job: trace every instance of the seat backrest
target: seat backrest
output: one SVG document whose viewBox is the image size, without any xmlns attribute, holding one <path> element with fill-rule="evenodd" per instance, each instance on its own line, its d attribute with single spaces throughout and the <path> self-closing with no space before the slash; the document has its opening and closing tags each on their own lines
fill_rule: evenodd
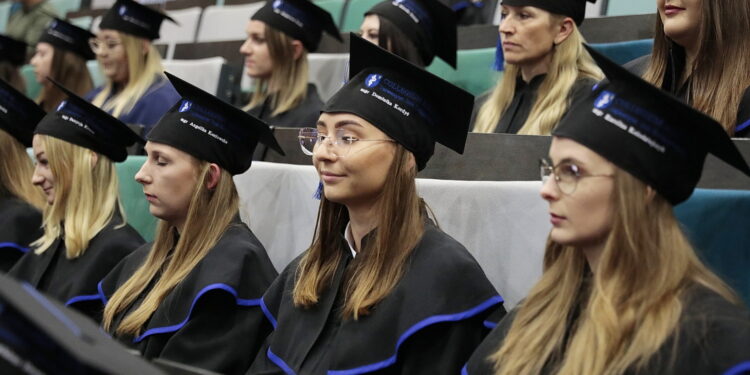
<svg viewBox="0 0 750 375">
<path fill-rule="evenodd" d="M 68 21 L 73 24 L 84 29 L 89 30 L 91 27 L 93 21 L 93 17 L 91 16 L 83 16 L 79 17 L 71 18 Z"/>
<path fill-rule="evenodd" d="M 310 82 L 315 84 L 322 99 L 325 102 L 336 92 L 342 87 L 344 82 L 348 79 L 347 77 L 349 54 L 345 53 L 336 54 L 330 53 L 312 53 L 308 55 L 309 71 L 309 78 Z"/>
<path fill-rule="evenodd" d="M 81 0 L 48 0 L 48 3 L 54 7 L 57 11 L 59 15 L 65 15 L 71 11 L 76 11 L 80 9 L 81 5 Z"/>
<path fill-rule="evenodd" d="M 116 164 L 119 181 L 120 199 L 125 212 L 127 222 L 140 233 L 143 238 L 147 241 L 153 240 L 157 219 L 150 214 L 148 201 L 144 198 L 142 186 L 135 179 L 135 175 L 146 160 L 146 156 L 129 156 L 124 162 Z"/>
<path fill-rule="evenodd" d="M 163 22 L 160 31 L 160 38 L 154 42 L 163 44 L 172 43 L 191 43 L 195 41 L 195 37 L 197 33 L 202 10 L 200 7 L 193 7 L 184 9 L 168 11 L 167 14 L 174 19 L 177 23 L 169 22 Z"/>
<path fill-rule="evenodd" d="M 86 64 L 93 82 L 94 87 L 98 87 L 104 84 L 105 78 L 101 71 L 97 60 L 89 60 Z"/>
<path fill-rule="evenodd" d="M 6 1 L 1 3 L 0 4 L 0 33 L 4 33 L 6 29 L 8 20 L 10 15 L 10 11 L 12 6 L 14 3 L 10 1 Z"/>
<path fill-rule="evenodd" d="M 250 17 L 266 3 L 258 2 L 256 3 L 228 6 L 210 6 L 205 9 L 202 16 L 196 40 L 198 42 L 226 41 L 233 40 L 242 40 L 246 39 L 245 26 Z"/>
<path fill-rule="evenodd" d="M 460 50 L 457 53 L 457 70 L 455 70 L 449 65 L 439 58 L 435 58 L 432 64 L 426 68 L 429 71 L 475 95 L 479 95 L 487 91 L 496 83 L 499 78 L 499 74 L 492 69 L 495 56 L 495 48 L 481 48 L 483 49 Z"/>
<path fill-rule="evenodd" d="M 30 64 L 26 64 L 20 68 L 20 72 L 22 76 L 25 81 L 26 87 L 26 93 L 29 98 L 36 99 L 39 95 L 41 91 L 41 85 L 37 81 L 34 73 L 33 68 Z"/>
<path fill-rule="evenodd" d="M 656 12 L 656 2 L 652 0 L 608 0 L 607 7 L 606 15 L 622 15 L 643 14 Z"/>
<path fill-rule="evenodd" d="M 209 58 L 196 60 L 164 60 L 163 64 L 166 71 L 177 76 L 209 93 L 216 95 L 220 78 L 222 66 L 227 61 L 221 57 L 213 57 Z"/>
<path fill-rule="evenodd" d="M 620 42 L 591 44 L 591 46 L 615 62 L 622 65 L 637 58 L 645 55 L 651 53 L 653 45 L 653 39 L 645 39 L 641 40 L 637 40 Z"/>
<path fill-rule="evenodd" d="M 345 6 L 343 19 L 340 28 L 342 32 L 358 31 L 362 22 L 364 19 L 364 13 L 366 12 L 376 4 L 383 0 L 348 0 L 348 4 Z"/>
<path fill-rule="evenodd" d="M 341 16 L 344 4 L 344 0 L 314 0 L 315 5 L 316 5 L 330 13 L 333 19 L 335 24 L 338 26 Z"/>
<path fill-rule="evenodd" d="M 115 0 L 91 0 L 91 8 L 94 9 L 107 9 L 111 7 L 115 2 Z"/>
</svg>

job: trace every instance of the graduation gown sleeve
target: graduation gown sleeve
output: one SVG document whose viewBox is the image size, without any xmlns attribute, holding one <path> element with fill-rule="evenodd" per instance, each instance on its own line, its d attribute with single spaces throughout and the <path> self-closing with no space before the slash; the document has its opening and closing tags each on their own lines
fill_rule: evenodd
<svg viewBox="0 0 750 375">
<path fill-rule="evenodd" d="M 130 225 L 121 226 L 121 218 L 117 216 L 92 239 L 83 255 L 74 259 L 67 259 L 64 239 L 58 238 L 44 253 L 38 255 L 31 251 L 25 254 L 13 268 L 9 271 L 9 275 L 26 282 L 67 306 L 73 307 L 99 322 L 101 315 L 101 306 L 97 289 L 97 282 L 114 268 L 118 262 L 144 242 L 141 236 Z"/>
<path fill-rule="evenodd" d="M 8 272 L 25 253 L 29 252 L 30 244 L 43 235 L 41 228 L 42 218 L 42 213 L 32 206 L 21 200 L 13 197 L 0 198 L 0 273 Z"/>
<path fill-rule="evenodd" d="M 188 275 L 165 298 L 137 337 L 127 336 L 116 336 L 124 344 L 140 351 L 146 359 L 161 358 L 225 374 L 244 374 L 263 341 L 272 328 L 260 308 L 260 298 L 277 274 L 263 246 L 244 224 L 237 222 L 230 226 L 218 242 Z M 145 260 L 152 245 L 147 244 L 125 260 L 100 282 L 101 301 L 106 302 L 118 287 L 124 283 Z M 125 311 L 114 318 L 113 327 L 117 326 L 126 315 Z M 127 311 L 131 311 L 146 297 L 144 293 Z"/>
<path fill-rule="evenodd" d="M 341 295 L 344 270 L 353 260 L 345 256 L 330 286 L 321 294 L 318 304 L 309 308 L 296 308 L 291 298 L 298 259 L 291 263 L 263 297 L 264 312 L 275 328 L 251 367 L 249 374 L 328 374 L 332 375 L 355 374 L 456 374 L 489 330 L 482 323 L 493 311 L 502 309 L 502 300 L 487 279 L 480 267 L 463 246 L 430 224 L 411 255 L 408 267 L 395 289 L 375 306 L 369 314 L 357 320 L 341 319 L 340 312 L 343 299 Z"/>
</svg>

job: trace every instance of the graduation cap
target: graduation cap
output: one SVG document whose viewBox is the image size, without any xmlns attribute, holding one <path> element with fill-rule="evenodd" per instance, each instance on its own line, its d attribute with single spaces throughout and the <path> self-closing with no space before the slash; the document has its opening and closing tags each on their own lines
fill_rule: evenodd
<svg viewBox="0 0 750 375">
<path fill-rule="evenodd" d="M 0 275 L 0 374 L 123 374 L 164 375 L 165 373 L 137 356 L 132 355 L 121 345 L 108 336 L 90 319 L 79 313 L 45 297 L 27 284 L 22 284 L 5 275 Z"/>
<path fill-rule="evenodd" d="M 26 147 L 31 147 L 34 130 L 38 123 L 45 115 L 45 111 L 24 94 L 18 91 L 4 80 L 0 79 L 0 128 L 8 133 L 15 138 Z"/>
<path fill-rule="evenodd" d="M 186 152 L 199 159 L 215 163 L 233 175 L 242 173 L 250 167 L 254 149 L 259 141 L 283 155 L 283 150 L 278 143 L 268 125 L 262 121 L 169 73 L 165 74 L 182 98 L 167 112 L 147 135 L 148 141 L 166 144 Z"/>
<path fill-rule="evenodd" d="M 380 2 L 371 8 L 365 15 L 375 14 L 385 18 L 394 23 L 399 30 L 407 36 L 416 47 L 425 65 L 429 65 L 436 55 L 456 69 L 457 33 L 457 16 L 452 9 L 437 0 L 393 0 Z"/>
<path fill-rule="evenodd" d="M 94 151 L 105 156 L 116 162 L 122 162 L 128 157 L 126 148 L 137 142 L 145 143 L 143 139 L 135 133 L 124 123 L 97 107 L 76 95 L 52 79 L 48 78 L 55 86 L 65 93 L 68 97 L 58 105 L 56 111 L 48 113 L 37 126 L 35 133 L 48 135 Z"/>
<path fill-rule="evenodd" d="M 107 11 L 99 25 L 100 29 L 108 29 L 117 30 L 132 35 L 151 40 L 159 39 L 159 32 L 162 21 L 166 19 L 175 23 L 177 22 L 169 16 L 156 10 L 131 0 L 117 0 L 113 6 Z"/>
<path fill-rule="evenodd" d="M 50 23 L 41 36 L 38 42 L 46 42 L 58 48 L 75 53 L 87 60 L 95 59 L 95 55 L 87 42 L 96 36 L 87 30 L 81 28 L 55 17 Z"/>
<path fill-rule="evenodd" d="M 434 143 L 438 142 L 462 154 L 467 136 L 474 98 L 471 94 L 391 53 L 351 33 L 350 38 L 350 79 L 323 107 L 322 112 L 329 113 L 343 112 L 356 115 L 371 123 L 414 154 L 418 169 L 422 170 L 434 152 Z"/>
<path fill-rule="evenodd" d="M 307 51 L 314 52 L 317 48 L 324 31 L 338 40 L 342 41 L 339 31 L 330 13 L 316 5 L 311 0 L 268 0 L 265 5 L 254 14 L 250 19 L 261 21 L 291 37 L 302 42 Z"/>
<path fill-rule="evenodd" d="M 646 82 L 603 56 L 590 47 L 585 46 L 607 77 L 607 81 L 603 81 L 587 96 L 574 103 L 567 114 L 553 131 L 552 135 L 571 139 L 589 148 L 644 182 L 674 205 L 686 200 L 692 193 L 700 178 L 707 153 L 711 153 L 749 176 L 750 168 L 723 128 L 717 121 L 685 104 L 673 96 Z"/>
<path fill-rule="evenodd" d="M 571 17 L 575 22 L 577 26 L 580 26 L 584 20 L 585 14 L 586 2 L 595 3 L 597 0 L 502 0 L 502 5 L 523 7 L 524 6 L 536 7 L 547 11 L 551 13 Z"/>
<path fill-rule="evenodd" d="M 0 34 L 0 61 L 7 61 L 16 66 L 25 65 L 27 45 L 25 42 Z"/>
</svg>

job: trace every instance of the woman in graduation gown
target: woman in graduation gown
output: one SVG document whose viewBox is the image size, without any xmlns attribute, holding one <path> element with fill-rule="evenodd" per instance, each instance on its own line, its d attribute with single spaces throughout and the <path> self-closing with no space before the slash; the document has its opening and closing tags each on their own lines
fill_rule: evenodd
<svg viewBox="0 0 750 375">
<path fill-rule="evenodd" d="M 104 15 L 99 26 L 101 30 L 97 33 L 96 38 L 91 40 L 91 48 L 95 52 L 101 70 L 106 79 L 105 84 L 86 95 L 87 99 L 128 125 L 142 125 L 146 134 L 180 97 L 162 73 L 164 70 L 159 53 L 150 42 L 159 38 L 159 30 L 163 19 L 173 21 L 170 17 L 132 0 L 118 0 Z"/>
<path fill-rule="evenodd" d="M 546 249 L 543 275 L 525 300 L 505 317 L 475 352 L 463 373 L 473 374 L 744 374 L 750 370 L 750 313 L 734 293 L 700 261 L 673 214 L 673 206 L 689 198 L 700 177 L 707 152 L 712 154 L 750 176 L 750 169 L 719 123 L 668 95 L 592 51 L 609 80 L 573 106 L 565 119 L 557 126 L 549 153 L 551 161 L 542 164 L 542 198 L 549 202 L 552 227 Z"/>
<path fill-rule="evenodd" d="M 41 91 L 36 100 L 45 111 L 53 111 L 65 97 L 64 93 L 56 88 L 47 78 L 48 77 L 56 81 L 77 95 L 82 96 L 89 92 L 93 87 L 92 79 L 87 66 L 87 61 L 96 58 L 89 45 L 89 40 L 95 36 L 88 31 L 59 19 L 54 19 L 43 33 L 36 45 L 35 53 L 30 62 L 34 69 L 34 73 L 37 81 L 41 86 Z"/>
<path fill-rule="evenodd" d="M 11 276 L 27 283 L 62 303 L 74 307 L 96 320 L 101 313 L 101 305 L 98 301 L 97 284 L 120 260 L 144 242 L 140 235 L 127 223 L 121 212 L 117 175 L 114 163 L 124 161 L 127 155 L 126 148 L 141 139 L 124 124 L 61 86 L 56 86 L 69 96 L 59 105 L 57 111 L 48 113 L 37 125 L 33 139 L 33 151 L 37 161 L 32 182 L 45 191 L 47 202 L 43 217 L 43 235 L 33 243 L 31 251 L 27 252 L 9 272 Z"/>
<path fill-rule="evenodd" d="M 309 0 L 270 0 L 250 18 L 246 26 L 247 39 L 239 51 L 245 58 L 246 75 L 254 79 L 254 88 L 249 103 L 244 109 L 254 116 L 273 126 L 294 127 L 309 127 L 314 126 L 323 103 L 314 84 L 308 82 L 308 53 L 316 51 L 324 31 L 341 42 L 341 36 L 330 14 Z"/>
<path fill-rule="evenodd" d="M 455 374 L 488 331 L 483 322 L 493 312 L 503 313 L 502 300 L 474 258 L 460 243 L 443 232 L 428 218 L 426 205 L 417 195 L 415 181 L 416 172 L 424 168 L 437 141 L 458 152 L 463 151 L 473 97 L 466 92 L 352 34 L 351 39 L 350 81 L 325 104 L 316 129 L 301 129 L 300 138 L 322 180 L 322 197 L 315 234 L 311 247 L 289 265 L 263 296 L 263 308 L 275 328 L 251 367 L 249 374 L 323 374 L 328 373 Z"/>
<path fill-rule="evenodd" d="M 554 127 L 566 113 L 571 103 L 581 96 L 586 95 L 601 77 L 601 72 L 581 45 L 583 38 L 578 28 L 584 20 L 586 0 L 502 0 L 502 18 L 499 28 L 500 37 L 496 65 L 500 68 L 504 62 L 504 74 L 493 90 L 477 99 L 473 121 L 473 132 L 549 135 Z"/>
<path fill-rule="evenodd" d="M 746 34 L 750 26 L 750 3 L 745 0 L 722 0 L 718 1 L 696 0 L 682 1 L 678 4 L 666 4 L 666 0 L 657 0 L 657 14 L 653 50 L 651 54 L 635 60 L 626 65 L 630 71 L 643 76 L 645 80 L 677 96 L 695 108 L 710 115 L 722 124 L 731 136 L 750 137 L 750 39 Z"/>
<path fill-rule="evenodd" d="M 160 121 L 148 135 L 147 159 L 135 179 L 142 184 L 153 215 L 160 219 L 154 243 L 146 244 L 122 261 L 100 284 L 101 300 L 105 303 L 103 327 L 126 345 L 138 350 L 146 359 L 161 358 L 225 374 L 243 374 L 271 328 L 260 307 L 260 298 L 277 274 L 262 244 L 239 218 L 239 198 L 232 176 L 244 172 L 250 167 L 254 148 L 259 141 L 283 154 L 267 124 L 175 77 L 166 74 L 182 98 Z"/>
<path fill-rule="evenodd" d="M 45 204 L 44 196 L 41 190 L 33 185 L 31 181 L 34 167 L 25 148 L 31 147 L 34 128 L 46 113 L 23 94 L 1 79 L 0 81 L 0 139 L 0 273 L 5 273 L 14 265 L 23 254 L 29 251 L 30 244 L 41 236 L 42 210 Z"/>
<path fill-rule="evenodd" d="M 436 55 L 455 69 L 456 65 L 457 36 L 456 15 L 452 9 L 439 1 L 425 0 L 407 0 L 398 2 L 390 1 L 384 1 L 377 4 L 367 11 L 359 32 L 361 37 L 418 66 L 424 67 L 430 65 Z"/>
<path fill-rule="evenodd" d="M 22 92 L 26 91 L 25 81 L 21 75 L 19 69 L 26 62 L 26 51 L 27 47 L 26 43 L 9 37 L 4 35 L 0 34 L 0 80 L 7 82 L 15 89 Z"/>
</svg>

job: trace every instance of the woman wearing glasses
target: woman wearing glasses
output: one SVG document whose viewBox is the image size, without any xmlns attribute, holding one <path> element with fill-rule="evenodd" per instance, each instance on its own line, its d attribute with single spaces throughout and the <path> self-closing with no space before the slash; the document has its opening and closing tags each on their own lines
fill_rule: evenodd
<svg viewBox="0 0 750 375">
<path fill-rule="evenodd" d="M 417 195 L 415 181 L 416 172 L 424 168 L 437 141 L 458 152 L 463 152 L 472 102 L 471 95 L 351 34 L 351 79 L 324 107 L 315 129 L 304 129 L 299 133 L 303 147 L 312 158 L 323 184 L 316 232 L 309 249 L 291 263 L 263 296 L 263 308 L 275 328 L 250 369 L 249 374 L 316 374 L 329 373 L 456 374 L 471 352 L 487 333 L 482 321 L 493 312 L 502 312 L 502 300 L 473 258 L 462 245 L 440 230 L 428 217 L 426 205 Z"/>
<path fill-rule="evenodd" d="M 82 96 L 89 92 L 93 87 L 91 76 L 87 67 L 86 61 L 96 58 L 89 45 L 89 41 L 94 35 L 87 31 L 60 19 L 54 19 L 45 30 L 36 46 L 35 53 L 30 62 L 33 67 L 36 80 L 43 87 L 36 101 L 46 111 L 54 111 L 65 97 L 64 93 L 56 88 L 47 78 L 51 78 L 70 90 L 77 95 Z"/>
<path fill-rule="evenodd" d="M 525 300 L 499 324 L 471 357 L 464 374 L 746 374 L 750 360 L 750 314 L 735 294 L 700 261 L 674 216 L 672 207 L 688 198 L 698 182 L 706 154 L 711 153 L 750 176 L 750 169 L 719 123 L 672 98 L 589 49 L 609 79 L 575 106 L 556 128 L 549 152 L 550 161 L 542 164 L 542 198 L 548 201 L 552 226 L 546 250 L 543 275 Z"/>
<path fill-rule="evenodd" d="M 90 41 L 91 49 L 95 52 L 100 68 L 106 79 L 105 84 L 86 95 L 86 99 L 127 124 L 144 126 L 144 135 L 180 97 L 163 75 L 163 69 L 159 53 L 150 42 L 158 38 L 160 25 L 164 19 L 173 20 L 167 16 L 132 0 L 118 0 L 103 17 L 96 38 Z"/>
</svg>

